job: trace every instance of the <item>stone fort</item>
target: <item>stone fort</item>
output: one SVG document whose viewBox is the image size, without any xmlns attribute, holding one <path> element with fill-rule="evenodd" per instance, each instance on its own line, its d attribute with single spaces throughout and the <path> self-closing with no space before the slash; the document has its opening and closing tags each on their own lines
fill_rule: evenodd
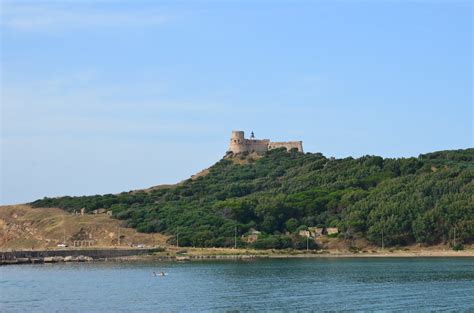
<svg viewBox="0 0 474 313">
<path fill-rule="evenodd" d="M 253 132 L 251 133 L 251 137 L 247 140 L 244 135 L 244 131 L 232 131 L 232 135 L 230 140 L 230 144 L 229 151 L 235 154 L 247 152 L 252 152 L 263 153 L 269 150 L 280 148 L 286 148 L 288 151 L 294 148 L 298 150 L 299 152 L 303 152 L 302 141 L 273 142 L 268 139 L 256 139 Z"/>
</svg>

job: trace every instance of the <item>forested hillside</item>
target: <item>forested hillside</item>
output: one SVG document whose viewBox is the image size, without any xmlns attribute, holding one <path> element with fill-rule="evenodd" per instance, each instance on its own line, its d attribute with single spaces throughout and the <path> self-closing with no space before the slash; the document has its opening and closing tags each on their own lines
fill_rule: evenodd
<svg viewBox="0 0 474 313">
<path fill-rule="evenodd" d="M 263 232 L 264 247 L 298 247 L 299 243 L 294 236 L 284 235 L 311 226 L 334 226 L 340 229 L 340 236 L 347 239 L 356 238 L 365 238 L 374 244 L 380 245 L 383 231 L 385 245 L 405 245 L 413 243 L 435 244 L 450 241 L 456 229 L 457 241 L 472 242 L 474 237 L 474 148 L 465 150 L 444 151 L 421 155 L 417 158 L 387 159 L 376 156 L 339 159 L 327 158 L 318 153 L 299 153 L 295 151 L 273 150 L 258 158 L 251 155 L 240 155 L 223 159 L 210 168 L 209 173 L 194 180 L 190 179 L 175 186 L 147 191 L 77 197 L 46 198 L 31 203 L 36 207 L 58 207 L 70 211 L 85 207 L 88 212 L 102 207 L 112 210 L 114 217 L 126 221 L 127 226 L 135 228 L 141 232 L 161 232 L 172 235 L 179 231 L 179 244 L 185 246 L 233 246 L 235 231 L 240 235 L 253 228 Z"/>
</svg>

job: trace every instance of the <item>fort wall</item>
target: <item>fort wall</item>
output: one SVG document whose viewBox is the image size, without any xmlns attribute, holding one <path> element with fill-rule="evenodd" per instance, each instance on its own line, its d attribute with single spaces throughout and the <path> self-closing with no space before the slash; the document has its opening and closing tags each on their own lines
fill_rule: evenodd
<svg viewBox="0 0 474 313">
<path fill-rule="evenodd" d="M 270 142 L 269 145 L 268 149 L 271 150 L 271 149 L 286 148 L 288 151 L 292 149 L 296 149 L 300 152 L 303 152 L 302 141 L 289 141 L 287 142 Z"/>
<path fill-rule="evenodd" d="M 229 151 L 235 154 L 247 152 L 252 152 L 263 153 L 269 150 L 281 148 L 286 148 L 288 151 L 294 148 L 296 148 L 299 152 L 303 152 L 302 141 L 276 142 L 272 142 L 268 139 L 255 139 L 253 136 L 253 132 L 251 139 L 246 139 L 243 131 L 232 131 L 231 139 L 230 140 Z"/>
</svg>

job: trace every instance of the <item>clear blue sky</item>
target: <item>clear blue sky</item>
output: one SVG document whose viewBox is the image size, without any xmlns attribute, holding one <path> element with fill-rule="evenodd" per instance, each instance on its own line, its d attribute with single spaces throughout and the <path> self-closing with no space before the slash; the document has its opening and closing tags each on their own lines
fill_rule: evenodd
<svg viewBox="0 0 474 313">
<path fill-rule="evenodd" d="M 257 137 L 278 140 L 303 140 L 305 151 L 340 157 L 371 154 L 389 157 L 406 157 L 437 150 L 473 147 L 473 23 L 473 6 L 471 1 L 136 1 L 1 1 L 1 8 L 1 200 L 2 204 L 20 203 L 48 196 L 113 193 L 165 183 L 175 183 L 216 162 L 226 151 L 231 130 L 255 131 Z"/>
</svg>

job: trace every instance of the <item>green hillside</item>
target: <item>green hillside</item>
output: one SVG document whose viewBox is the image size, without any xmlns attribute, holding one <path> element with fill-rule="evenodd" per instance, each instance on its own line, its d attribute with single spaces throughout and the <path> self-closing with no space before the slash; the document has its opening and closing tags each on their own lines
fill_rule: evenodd
<svg viewBox="0 0 474 313">
<path fill-rule="evenodd" d="M 375 156 L 339 159 L 327 158 L 318 153 L 299 153 L 295 151 L 273 150 L 261 157 L 242 155 L 223 159 L 210 168 L 207 174 L 174 186 L 146 191 L 78 197 L 45 198 L 31 203 L 36 207 L 58 207 L 70 211 L 85 207 L 87 211 L 102 208 L 111 209 L 115 217 L 141 232 L 160 232 L 171 235 L 179 231 L 179 244 L 185 246 L 233 246 L 235 229 L 239 236 L 253 227 L 264 234 L 254 247 L 301 247 L 301 239 L 293 235 L 297 230 L 312 226 L 334 226 L 340 229 L 340 236 L 346 239 L 365 238 L 374 244 L 380 245 L 383 231 L 385 245 L 405 245 L 413 243 L 435 244 L 450 241 L 456 228 L 457 241 L 472 242 L 474 237 L 474 149 L 461 150 L 443 151 L 421 155 L 417 158 L 386 159 Z"/>
</svg>

